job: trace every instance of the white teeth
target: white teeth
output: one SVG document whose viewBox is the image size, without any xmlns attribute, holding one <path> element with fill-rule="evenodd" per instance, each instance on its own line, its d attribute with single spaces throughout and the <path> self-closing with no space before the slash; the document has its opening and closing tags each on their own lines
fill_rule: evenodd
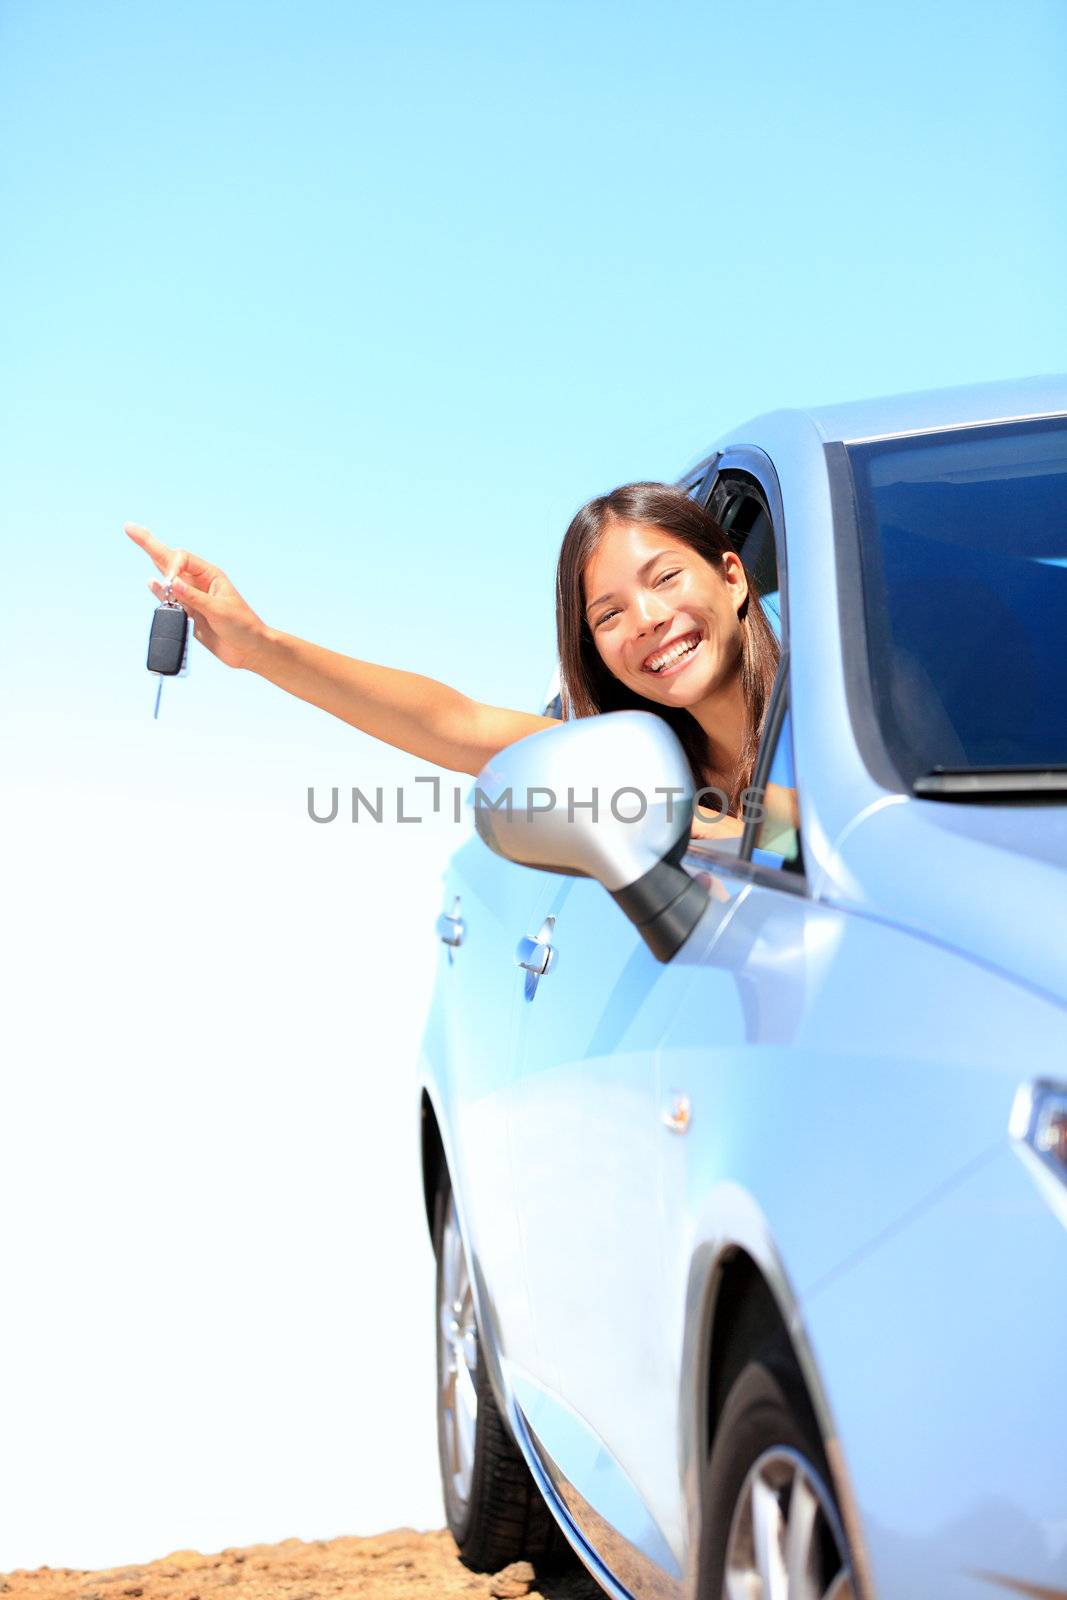
<svg viewBox="0 0 1067 1600">
<path fill-rule="evenodd" d="M 692 651 L 700 642 L 699 637 L 693 637 L 687 642 L 681 643 L 662 656 L 654 658 L 648 665 L 648 670 L 657 672 L 670 665 L 682 656 Z"/>
</svg>

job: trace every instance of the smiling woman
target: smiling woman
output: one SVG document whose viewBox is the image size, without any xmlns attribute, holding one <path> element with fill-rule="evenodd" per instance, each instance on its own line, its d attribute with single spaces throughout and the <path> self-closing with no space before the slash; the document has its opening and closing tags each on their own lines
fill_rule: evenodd
<svg viewBox="0 0 1067 1600">
<path fill-rule="evenodd" d="M 716 803 L 697 812 L 692 829 L 694 836 L 731 837 L 742 832 L 741 801 L 750 783 L 780 653 L 754 584 L 719 523 L 678 488 L 660 483 L 635 483 L 588 502 L 575 516 L 563 540 L 556 575 L 556 608 L 563 716 L 582 717 L 619 709 L 642 709 L 662 716 L 681 740 L 698 790 L 713 791 Z M 435 679 L 346 656 L 271 628 L 248 605 L 221 569 L 198 556 L 168 547 L 137 524 L 125 524 L 126 534 L 145 551 L 194 620 L 194 636 L 226 665 L 251 671 L 382 741 L 444 767 L 477 775 L 496 752 L 559 719 L 481 703 Z M 165 592 L 159 579 L 148 584 L 159 598 Z"/>
<path fill-rule="evenodd" d="M 580 717 L 617 709 L 645 709 L 663 716 L 681 740 L 697 783 L 726 795 L 726 807 L 715 806 L 714 835 L 740 831 L 741 798 L 751 782 L 779 657 L 778 640 L 762 609 L 756 586 L 717 520 L 679 488 L 653 481 L 627 485 L 582 506 L 566 532 L 557 568 L 556 606 L 562 704 L 566 714 Z"/>
</svg>

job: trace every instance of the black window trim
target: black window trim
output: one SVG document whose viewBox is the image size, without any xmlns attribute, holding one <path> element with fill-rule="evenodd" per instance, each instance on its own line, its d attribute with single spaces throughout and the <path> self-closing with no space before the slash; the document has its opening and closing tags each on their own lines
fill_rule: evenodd
<svg viewBox="0 0 1067 1600">
<path fill-rule="evenodd" d="M 676 485 L 684 490 L 688 494 L 699 500 L 700 504 L 704 504 L 704 487 L 715 474 L 717 461 L 721 458 L 722 451 L 713 451 L 703 458 L 694 466 L 680 476 L 676 481 Z"/>
<path fill-rule="evenodd" d="M 706 507 L 718 480 L 723 477 L 751 480 L 762 494 L 766 502 L 774 532 L 781 601 L 780 606 L 783 650 L 788 649 L 789 633 L 788 615 L 789 597 L 787 537 L 783 501 L 776 471 L 770 457 L 756 446 L 730 446 L 713 460 L 697 497 L 701 505 Z"/>
<path fill-rule="evenodd" d="M 838 625 L 841 644 L 846 703 L 854 741 L 870 779 L 891 793 L 910 794 L 892 760 L 882 735 L 870 677 L 867 628 L 858 517 L 851 468 L 844 443 L 836 441 L 823 445 L 829 485 L 838 599 Z"/>
</svg>

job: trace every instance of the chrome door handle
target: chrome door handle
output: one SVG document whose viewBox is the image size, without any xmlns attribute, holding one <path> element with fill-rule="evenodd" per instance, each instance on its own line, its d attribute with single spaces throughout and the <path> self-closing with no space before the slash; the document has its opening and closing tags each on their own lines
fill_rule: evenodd
<svg viewBox="0 0 1067 1600">
<path fill-rule="evenodd" d="M 519 941 L 516 951 L 516 964 L 525 971 L 524 993 L 527 1001 L 533 1001 L 539 981 L 551 970 L 555 962 L 557 953 L 549 941 L 554 930 L 555 916 L 550 914 L 544 921 L 536 937 L 524 937 Z"/>
<path fill-rule="evenodd" d="M 524 936 L 519 942 L 516 952 L 516 961 L 519 966 L 539 977 L 544 975 L 550 968 L 555 952 L 552 946 L 537 939 Z"/>
<path fill-rule="evenodd" d="M 441 913 L 435 922 L 435 931 L 439 939 L 449 947 L 449 960 L 453 960 L 453 950 L 462 944 L 466 931 L 466 925 L 459 913 L 460 897 L 456 895 L 451 913 Z"/>
</svg>

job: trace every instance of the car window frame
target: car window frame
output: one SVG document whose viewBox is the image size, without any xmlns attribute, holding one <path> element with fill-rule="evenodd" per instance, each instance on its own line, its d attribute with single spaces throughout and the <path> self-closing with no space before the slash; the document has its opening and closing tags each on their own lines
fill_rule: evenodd
<svg viewBox="0 0 1067 1600">
<path fill-rule="evenodd" d="M 830 500 L 837 596 L 846 706 L 855 747 L 870 779 L 889 794 L 912 796 L 913 790 L 898 771 L 885 740 L 870 677 L 870 656 L 858 512 L 852 470 L 844 441 L 828 441 L 823 446 Z"/>
<path fill-rule="evenodd" d="M 788 564 L 784 507 L 777 473 L 769 456 L 756 446 L 729 446 L 711 460 L 704 479 L 693 495 L 706 508 L 720 479 L 735 480 L 742 486 L 748 481 L 762 498 L 770 517 L 776 556 L 781 631 L 779 663 L 768 706 L 751 787 L 761 791 L 767 782 L 787 709 L 791 704 Z M 731 850 L 707 838 L 691 839 L 687 852 L 703 863 L 713 861 L 731 873 L 793 893 L 809 895 L 804 844 L 806 836 L 798 783 L 797 798 L 802 871 L 791 870 L 751 860 L 759 825 L 754 817 L 747 818 L 739 846 Z M 793 743 L 794 777 L 798 776 Z M 737 551 L 744 558 L 744 541 Z"/>
<path fill-rule="evenodd" d="M 788 651 L 783 650 L 765 724 L 765 729 L 753 778 L 752 788 L 762 790 L 769 779 L 791 707 Z M 794 868 L 784 862 L 780 867 L 751 861 L 752 866 L 762 867 L 771 874 L 784 873 L 789 879 L 802 880 L 806 875 L 804 844 L 805 835 L 802 817 L 797 830 L 801 866 Z M 762 818 L 750 817 L 746 821 L 741 848 L 741 858 L 750 860 L 752 851 L 757 845 Z M 796 790 L 795 747 L 791 752 L 791 762 Z M 797 789 L 797 806 L 799 815 L 799 793 Z M 792 723 L 788 734 L 792 742 Z"/>
</svg>

